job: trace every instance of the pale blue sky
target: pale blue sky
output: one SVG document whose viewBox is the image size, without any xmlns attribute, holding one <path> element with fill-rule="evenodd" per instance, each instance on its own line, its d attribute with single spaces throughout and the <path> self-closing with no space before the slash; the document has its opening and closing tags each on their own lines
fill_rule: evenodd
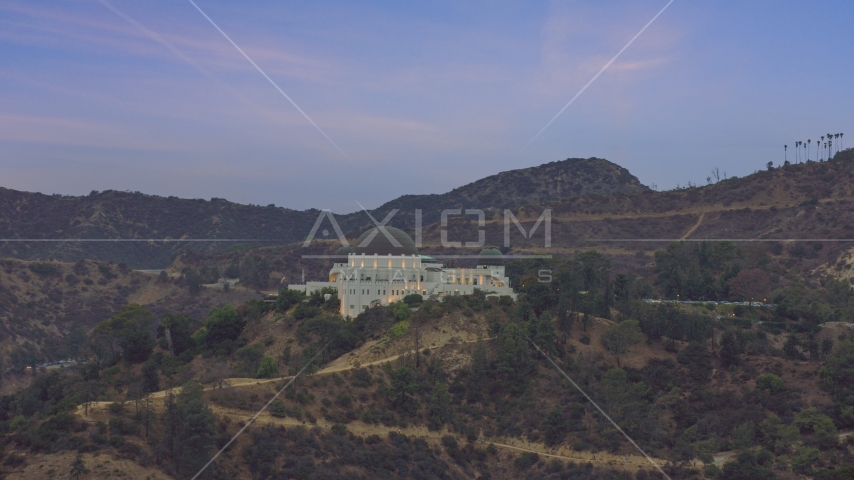
<svg viewBox="0 0 854 480">
<path fill-rule="evenodd" d="M 579 89 L 663 7 L 667 1 L 473 2 L 234 2 L 202 0 L 196 1 L 347 154 L 344 158 L 186 1 L 108 2 L 138 26 L 98 1 L 0 1 L 0 187 L 49 193 L 83 194 L 93 190 L 115 189 L 194 198 L 222 197 L 243 203 L 354 211 L 358 201 L 370 208 L 405 193 L 440 193 L 491 174 L 572 157 L 602 156 L 627 168 L 645 183 L 665 190 L 690 181 L 702 184 L 714 165 L 732 175 L 743 175 L 782 159 L 784 143 L 792 160 L 794 142 L 828 133 L 851 132 L 843 144 L 854 145 L 852 86 L 854 82 L 854 1 L 716 1 L 676 0 L 622 56 L 528 148 L 524 146 Z"/>
</svg>

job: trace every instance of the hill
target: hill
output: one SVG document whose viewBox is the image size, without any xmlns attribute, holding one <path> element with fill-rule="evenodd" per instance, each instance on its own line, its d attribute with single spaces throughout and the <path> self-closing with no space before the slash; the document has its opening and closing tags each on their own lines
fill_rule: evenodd
<svg viewBox="0 0 854 480">
<path fill-rule="evenodd" d="M 263 243 L 286 244 L 303 240 L 321 212 L 317 210 L 299 211 L 273 206 L 242 205 L 215 198 L 210 200 L 169 198 L 128 192 L 108 191 L 77 197 L 24 192 L 0 188 L 0 238 L 23 239 L 107 239 L 124 241 L 92 242 L 0 242 L 0 256 L 29 260 L 50 259 L 69 261 L 88 259 L 125 263 L 134 268 L 163 268 L 169 265 L 176 254 L 187 251 L 204 252 L 224 251 L 235 245 L 230 242 L 181 242 L 180 239 L 232 239 L 267 240 Z M 570 159 L 525 169 L 514 170 L 491 176 L 441 195 L 403 196 L 373 211 L 374 216 L 382 218 L 394 207 L 402 210 L 391 223 L 411 229 L 415 208 L 423 209 L 425 225 L 437 221 L 442 210 L 448 208 L 464 208 L 499 209 L 555 200 L 572 196 L 618 192 L 627 193 L 649 190 L 626 170 L 605 159 Z M 335 216 L 345 232 L 359 233 L 373 225 L 363 212 Z M 172 242 L 125 241 L 164 238 L 177 240 Z"/>
</svg>

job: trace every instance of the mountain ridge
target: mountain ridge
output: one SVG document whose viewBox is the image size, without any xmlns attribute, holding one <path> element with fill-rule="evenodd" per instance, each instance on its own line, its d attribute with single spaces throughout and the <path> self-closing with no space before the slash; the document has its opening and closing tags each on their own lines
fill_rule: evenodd
<svg viewBox="0 0 854 480">
<path fill-rule="evenodd" d="M 122 242 L 5 242 L 0 245 L 0 256 L 29 260 L 48 259 L 75 261 L 83 258 L 126 263 L 134 268 L 161 268 L 170 264 L 176 254 L 188 251 L 212 253 L 229 249 L 225 242 L 198 243 L 175 242 L 170 245 L 145 239 L 245 239 L 261 245 L 294 243 L 302 240 L 310 231 L 321 211 L 314 209 L 301 211 L 270 205 L 266 207 L 233 203 L 223 199 L 183 199 L 109 190 L 76 197 L 23 192 L 0 187 L 0 237 L 12 239 L 122 239 Z M 526 169 L 511 170 L 492 175 L 442 194 L 398 197 L 371 211 L 374 216 L 381 219 L 393 209 L 401 211 L 388 224 L 410 229 L 416 208 L 422 208 L 424 225 L 438 221 L 442 210 L 452 208 L 499 209 L 562 199 L 571 196 L 610 193 L 632 193 L 650 190 L 624 168 L 603 159 L 566 159 Z M 359 233 L 374 225 L 362 211 L 334 216 L 346 234 Z"/>
</svg>

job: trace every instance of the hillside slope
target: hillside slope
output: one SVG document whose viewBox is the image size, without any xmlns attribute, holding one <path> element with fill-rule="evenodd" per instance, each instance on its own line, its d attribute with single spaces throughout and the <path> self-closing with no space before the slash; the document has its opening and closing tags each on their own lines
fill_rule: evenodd
<svg viewBox="0 0 854 480">
<path fill-rule="evenodd" d="M 273 206 L 242 205 L 215 198 L 211 200 L 168 198 L 131 192 L 107 191 L 79 197 L 47 195 L 0 188 L 0 238 L 17 239 L 235 239 L 268 240 L 259 244 L 285 244 L 300 241 L 309 233 L 320 212 L 316 210 L 299 211 Z M 617 192 L 628 193 L 649 190 L 625 169 L 605 160 L 592 158 L 563 160 L 536 167 L 500 173 L 440 195 L 403 196 L 373 211 L 375 217 L 383 218 L 393 207 L 402 210 L 390 224 L 407 228 L 413 225 L 414 209 L 423 209 L 425 225 L 437 221 L 443 208 L 462 208 L 499 209 L 561 199 L 571 196 Z M 233 242 L 73 242 L 0 242 L 0 256 L 29 260 L 48 259 L 75 261 L 83 258 L 126 263 L 133 268 L 162 268 L 170 264 L 176 254 L 187 251 L 210 252 L 227 250 Z M 335 216 L 343 230 L 357 234 L 373 225 L 368 216 L 361 212 Z"/>
</svg>

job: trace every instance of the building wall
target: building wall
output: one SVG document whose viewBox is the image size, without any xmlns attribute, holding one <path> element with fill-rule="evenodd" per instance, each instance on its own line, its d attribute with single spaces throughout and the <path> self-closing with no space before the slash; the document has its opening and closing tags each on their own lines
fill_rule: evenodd
<svg viewBox="0 0 854 480">
<path fill-rule="evenodd" d="M 377 304 L 387 305 L 400 300 L 407 295 L 416 293 L 426 297 L 437 296 L 473 295 L 475 288 L 489 293 L 516 297 L 505 274 L 504 266 L 485 266 L 474 268 L 443 268 L 441 264 L 422 262 L 421 256 L 363 255 L 350 254 L 346 263 L 335 263 L 330 273 L 328 282 L 308 282 L 304 285 L 296 285 L 288 287 L 308 294 L 325 287 L 336 287 L 341 305 L 340 313 L 344 316 L 354 317 L 370 306 Z"/>
</svg>

